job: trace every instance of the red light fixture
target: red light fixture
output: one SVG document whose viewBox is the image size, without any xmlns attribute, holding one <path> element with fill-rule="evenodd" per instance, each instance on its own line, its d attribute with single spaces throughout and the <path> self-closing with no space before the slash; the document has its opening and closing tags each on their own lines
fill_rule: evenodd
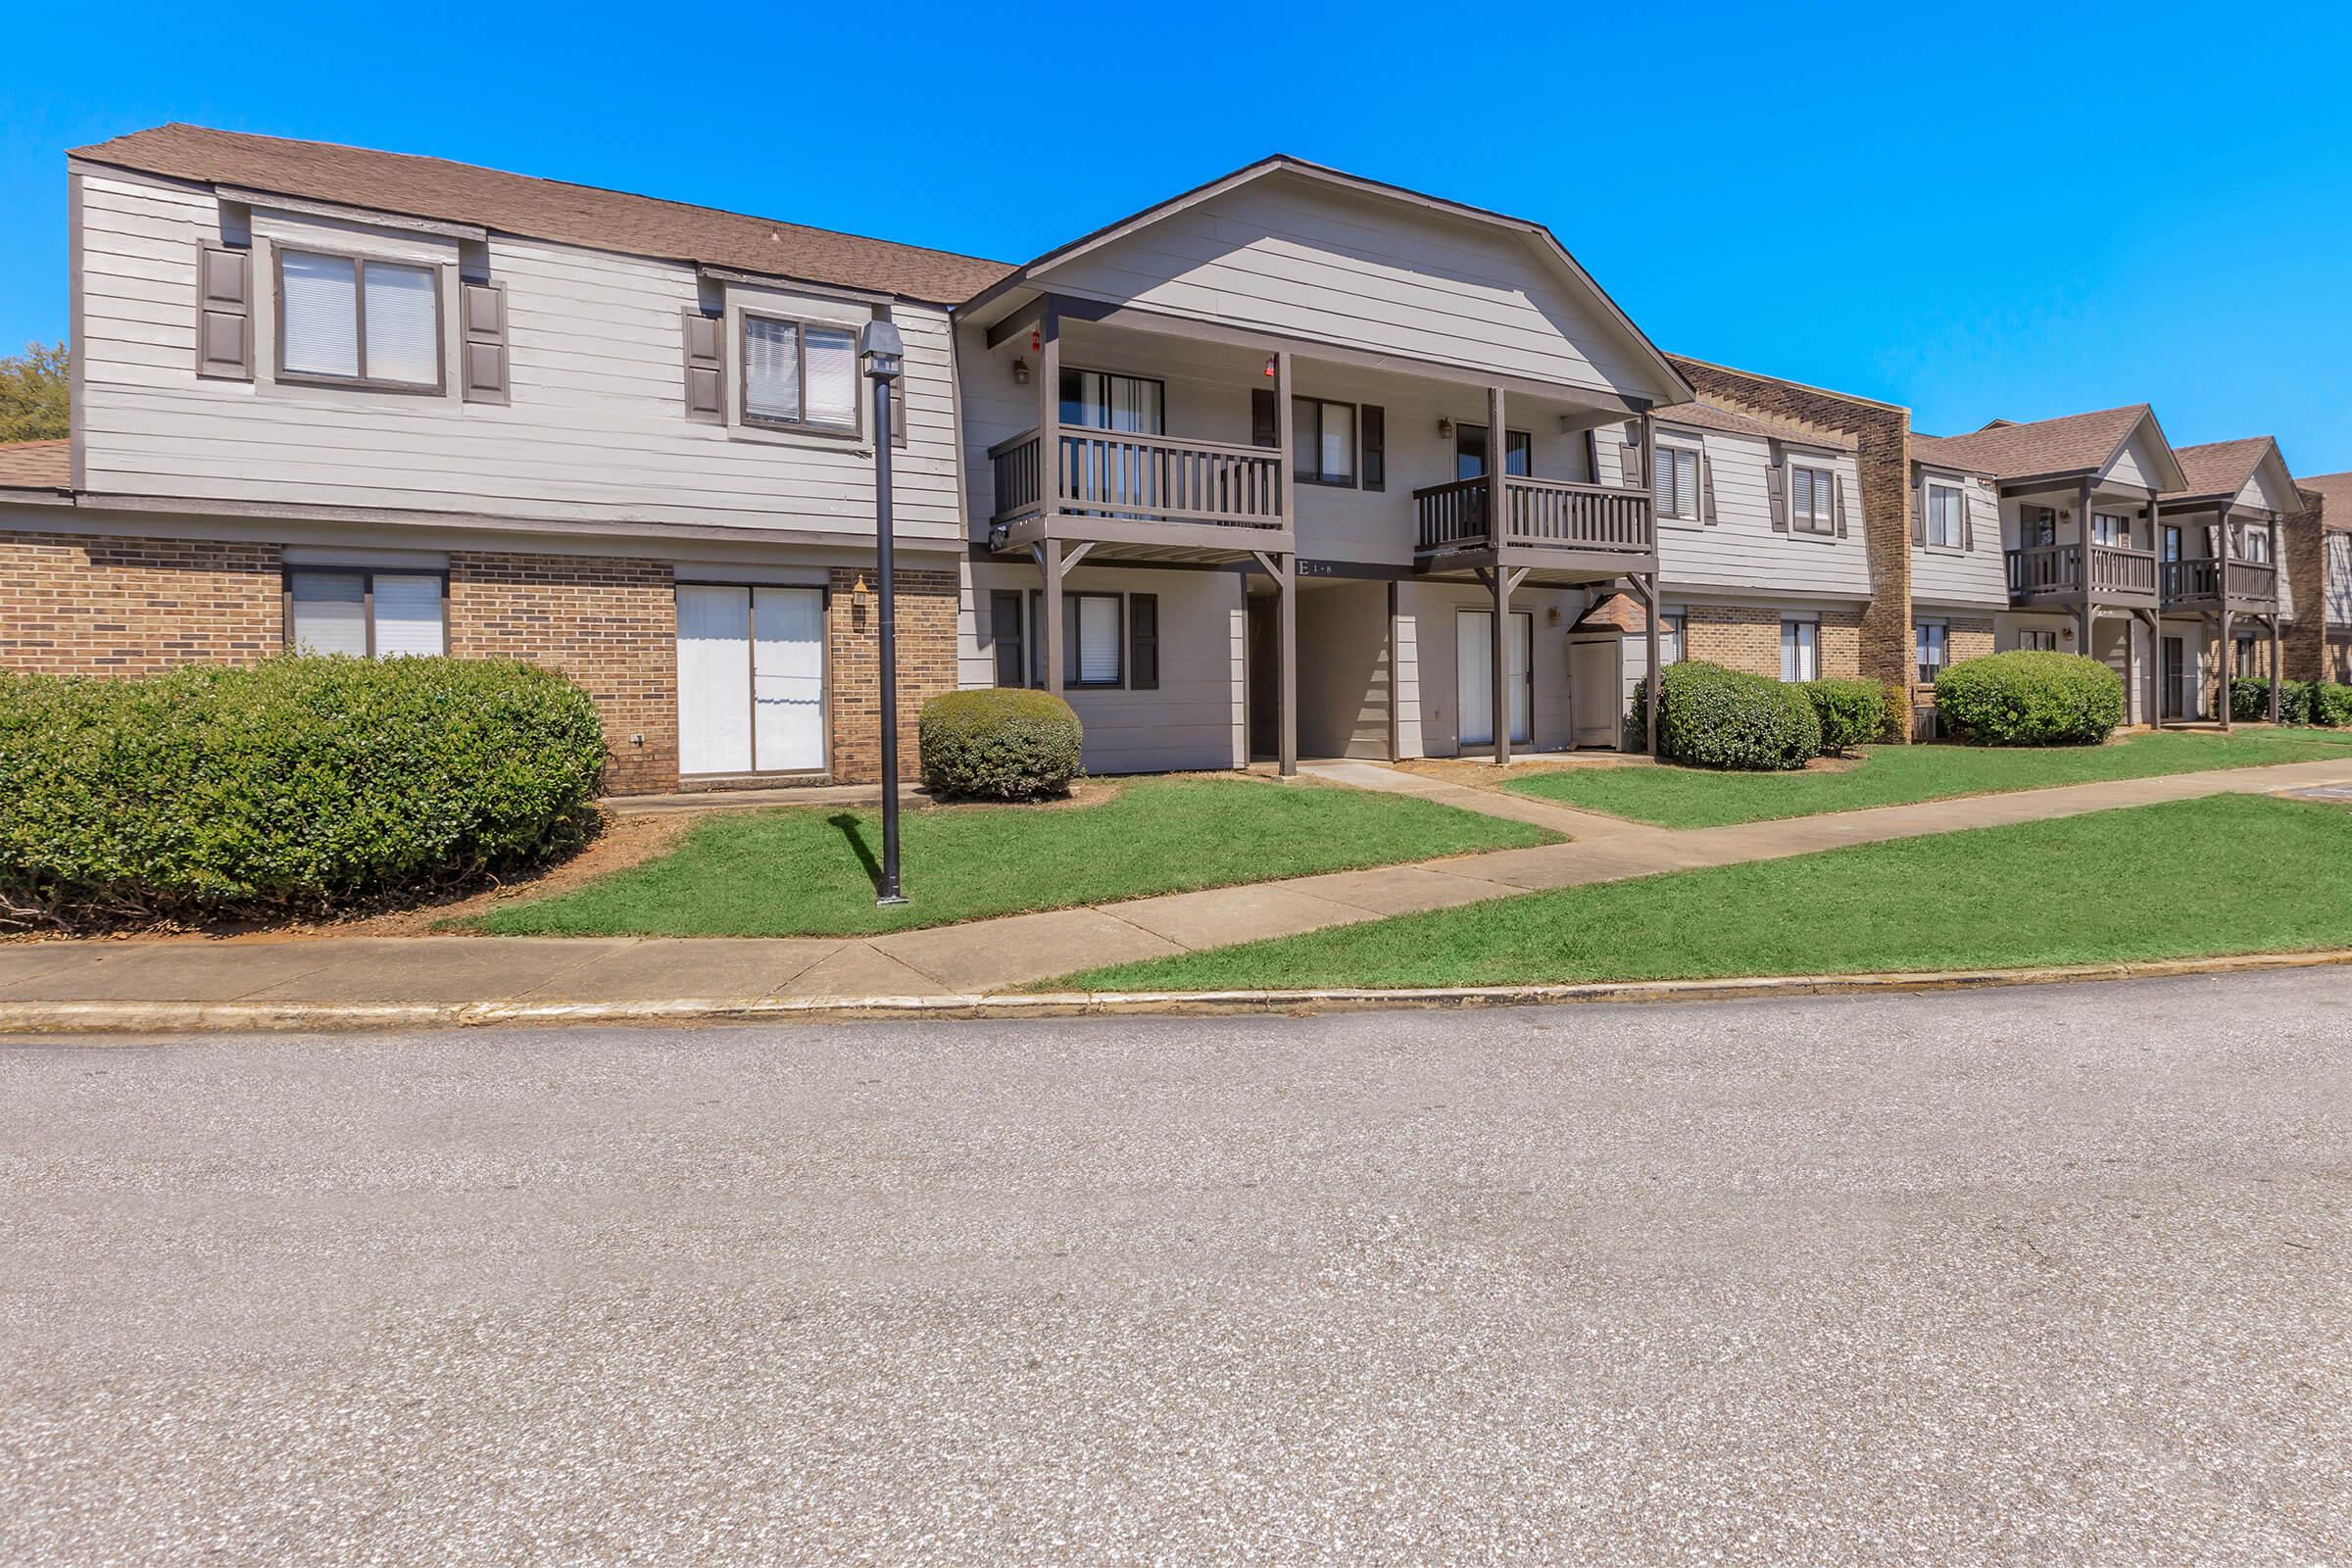
<svg viewBox="0 0 2352 1568">
<path fill-rule="evenodd" d="M 1042 329 L 1033 328 L 1031 336 L 1031 353 L 1042 353 Z"/>
<path fill-rule="evenodd" d="M 1272 378 L 1278 376 L 1278 366 L 1276 357 L 1269 356 L 1265 362 L 1263 374 L 1267 377 Z"/>
</svg>

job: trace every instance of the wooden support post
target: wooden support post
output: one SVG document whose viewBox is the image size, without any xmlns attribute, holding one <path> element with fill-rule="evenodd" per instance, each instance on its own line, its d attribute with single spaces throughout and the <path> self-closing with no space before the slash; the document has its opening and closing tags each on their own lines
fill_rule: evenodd
<svg viewBox="0 0 2352 1568">
<path fill-rule="evenodd" d="M 2232 728 L 2231 687 L 2233 680 L 2233 631 L 2232 616 L 2226 604 L 2219 616 L 2220 641 L 2217 714 L 2221 729 L 2227 732 Z"/>
<path fill-rule="evenodd" d="M 2233 677 L 2232 618 L 2229 606 L 2229 569 L 2232 556 L 2229 505 L 2225 503 L 2217 509 L 2215 529 L 2216 584 L 2221 643 L 2219 654 L 2219 680 L 2217 713 L 2220 728 L 2226 733 L 2232 728 L 2232 705 L 2230 688 Z"/>
<path fill-rule="evenodd" d="M 2080 591 L 2079 612 L 2079 653 L 2085 658 L 2094 658 L 2092 638 L 2095 610 L 2091 571 L 2093 484 L 2087 480 L 2080 488 L 2078 518 L 2078 587 Z"/>
<path fill-rule="evenodd" d="M 1297 558 L 1294 552 L 1276 557 L 1281 569 L 1277 581 L 1279 596 L 1279 672 L 1278 769 L 1281 776 L 1290 778 L 1298 773 L 1298 727 Z"/>
<path fill-rule="evenodd" d="M 1507 513 L 1505 489 L 1508 445 L 1504 391 L 1498 386 L 1490 386 L 1488 397 L 1488 429 L 1486 462 L 1488 540 L 1494 558 L 1491 637 L 1491 685 L 1494 719 L 1493 757 L 1498 767 L 1511 760 L 1509 710 L 1508 649 L 1510 581 L 1503 560 Z"/>
<path fill-rule="evenodd" d="M 1065 563 L 1062 541 L 1049 537 L 1039 546 L 1044 584 L 1040 612 L 1044 622 L 1042 641 L 1046 670 L 1046 689 L 1056 697 L 1063 697 L 1065 688 L 1063 584 Z"/>
<path fill-rule="evenodd" d="M 2270 687 L 2269 713 L 2270 721 L 2275 725 L 2281 721 L 2281 642 L 2278 615 L 2275 612 L 2268 617 L 2270 630 L 2269 666 Z M 2274 564 L 2278 553 L 2274 550 Z"/>
<path fill-rule="evenodd" d="M 1661 637 L 1661 608 L 1655 572 L 1632 578 L 1644 600 L 1646 626 L 1646 653 L 1645 752 L 1653 760 L 1658 755 L 1659 712 L 1662 699 Z"/>
<path fill-rule="evenodd" d="M 1050 296 L 1045 302 L 1039 318 L 1040 349 L 1037 375 L 1039 447 L 1038 451 L 1040 503 L 1049 526 L 1065 491 L 1065 465 L 1060 443 L 1060 416 L 1061 317 L 1056 303 Z"/>
<path fill-rule="evenodd" d="M 2163 672 L 2162 639 L 2160 611 L 2144 612 L 2148 640 L 2148 670 L 2145 686 L 2145 697 L 2148 727 L 2153 731 L 2162 727 L 2162 694 Z"/>
</svg>

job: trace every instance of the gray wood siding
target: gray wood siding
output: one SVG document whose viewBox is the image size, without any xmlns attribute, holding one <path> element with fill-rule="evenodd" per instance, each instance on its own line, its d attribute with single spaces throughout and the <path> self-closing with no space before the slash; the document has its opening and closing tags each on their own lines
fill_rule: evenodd
<svg viewBox="0 0 2352 1568">
<path fill-rule="evenodd" d="M 1272 176 L 1216 196 L 1040 272 L 1040 285 L 1098 300 L 1127 302 L 1233 324 L 1599 390 L 1653 396 L 1657 378 L 1635 342 L 1527 239 L 1501 228 L 1330 189 L 1301 177 Z"/>
<path fill-rule="evenodd" d="M 2325 535 L 2324 554 L 2326 576 L 2324 590 L 2325 619 L 2331 626 L 2352 625 L 2352 534 L 2330 531 Z"/>
<path fill-rule="evenodd" d="M 684 417 L 679 313 L 698 299 L 692 268 L 491 235 L 490 276 L 507 287 L 512 402 L 465 404 L 456 393 L 416 396 L 273 385 L 271 244 L 287 240 L 455 265 L 456 242 L 395 229 L 368 230 L 279 213 L 255 214 L 256 381 L 199 380 L 192 371 L 196 243 L 219 236 L 220 204 L 207 192 L 92 172 L 84 180 L 84 360 L 88 484 L 93 491 L 259 503 L 399 509 L 538 518 L 785 528 L 871 536 L 872 456 L 869 442 L 741 434 Z M 907 445 L 895 454 L 900 535 L 915 541 L 955 541 L 960 529 L 948 324 L 940 311 L 901 305 L 894 314 L 908 343 Z M 811 317 L 855 322 L 868 314 L 859 306 L 808 296 L 797 302 Z"/>
<path fill-rule="evenodd" d="M 1766 593 L 1782 597 L 1867 599 L 1871 590 L 1860 484 L 1853 456 L 1807 452 L 1795 456 L 1811 466 L 1826 467 L 1843 476 L 1849 532 L 1841 539 L 1774 531 L 1767 485 L 1771 444 L 1763 439 L 1719 432 L 1660 431 L 1660 445 L 1703 450 L 1712 468 L 1718 522 L 1711 526 L 1659 519 L 1657 529 L 1661 579 L 1668 594 L 1695 590 Z M 1620 436 L 1604 429 L 1600 455 L 1610 483 L 1621 479 Z"/>
<path fill-rule="evenodd" d="M 1912 593 L 1916 605 L 2003 608 L 2007 606 L 2007 577 L 1997 492 L 1981 478 L 1936 474 L 1938 480 L 1961 484 L 1974 514 L 1973 549 L 1963 552 L 1918 545 L 1911 546 Z M 1912 504 L 1921 505 L 1921 495 L 1915 491 Z"/>
</svg>

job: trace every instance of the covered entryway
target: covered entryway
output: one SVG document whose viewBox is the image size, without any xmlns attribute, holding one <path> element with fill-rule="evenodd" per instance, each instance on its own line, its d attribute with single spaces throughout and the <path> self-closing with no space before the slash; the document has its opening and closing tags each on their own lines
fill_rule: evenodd
<svg viewBox="0 0 2352 1568">
<path fill-rule="evenodd" d="M 1572 709 L 1571 743 L 1573 747 L 1617 749 L 1621 744 L 1620 716 L 1624 685 L 1621 667 L 1622 639 L 1615 635 L 1570 641 L 1568 652 Z"/>
<path fill-rule="evenodd" d="M 1456 662 L 1459 746 L 1493 745 L 1495 739 L 1491 654 L 1494 619 L 1492 611 L 1460 610 L 1456 617 L 1457 649 Z M 1510 634 L 1505 640 L 1509 739 L 1515 744 L 1526 744 L 1531 738 L 1533 648 L 1534 616 L 1529 612 L 1513 612 L 1510 616 Z"/>
<path fill-rule="evenodd" d="M 826 766 L 824 701 L 825 644 L 824 590 L 812 587 L 680 584 L 676 590 L 679 744 L 679 768 L 683 776 L 818 772 Z"/>
</svg>

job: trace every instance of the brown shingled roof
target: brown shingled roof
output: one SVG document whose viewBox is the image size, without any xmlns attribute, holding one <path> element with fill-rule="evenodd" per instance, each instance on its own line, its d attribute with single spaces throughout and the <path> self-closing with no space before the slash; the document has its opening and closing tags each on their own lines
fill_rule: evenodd
<svg viewBox="0 0 2352 1568">
<path fill-rule="evenodd" d="M 1926 443 L 1936 460 L 2004 478 L 2098 469 L 2106 465 L 2140 420 L 2152 415 L 2148 405 L 2142 404 L 2024 423 L 2000 422 L 1969 434 L 1939 437 L 1914 435 L 1915 456 Z"/>
<path fill-rule="evenodd" d="M 2352 531 L 2352 471 L 2297 479 L 2299 489 L 2318 495 L 2322 502 L 2322 520 L 2325 526 L 2341 531 Z"/>
<path fill-rule="evenodd" d="M 1612 630 L 1631 635 L 1646 635 L 1648 624 L 1646 612 L 1631 594 L 1617 591 L 1607 596 L 1586 611 L 1570 628 L 1571 632 Z"/>
<path fill-rule="evenodd" d="M 1911 435 L 1911 456 L 1914 463 L 1940 469 L 1990 477 L 1998 477 L 1994 470 L 1981 462 L 1972 460 L 1954 449 L 1952 438 L 1937 437 L 1914 431 Z"/>
<path fill-rule="evenodd" d="M 702 264 L 943 304 L 959 304 L 1011 270 L 1003 264 L 745 215 L 421 157 L 172 123 L 74 150 L 79 159 L 155 174 L 451 222 L 612 252 Z"/>
<path fill-rule="evenodd" d="M 0 488 L 46 489 L 62 490 L 71 487 L 71 442 L 62 438 L 27 442 L 0 443 Z"/>
<path fill-rule="evenodd" d="M 1855 438 L 1841 432 L 1821 430 L 1787 421 L 1773 420 L 1701 401 L 1675 405 L 1657 410 L 1653 416 L 1658 422 L 1775 440 L 1782 440 L 1849 452 L 1857 449 Z"/>
<path fill-rule="evenodd" d="M 2180 490 L 2168 493 L 2168 499 L 2175 496 L 2234 496 L 2253 474 L 2266 452 L 2274 446 L 2273 437 L 2263 436 L 2176 448 L 2175 454 L 2180 465 L 2186 481 Z"/>
</svg>

